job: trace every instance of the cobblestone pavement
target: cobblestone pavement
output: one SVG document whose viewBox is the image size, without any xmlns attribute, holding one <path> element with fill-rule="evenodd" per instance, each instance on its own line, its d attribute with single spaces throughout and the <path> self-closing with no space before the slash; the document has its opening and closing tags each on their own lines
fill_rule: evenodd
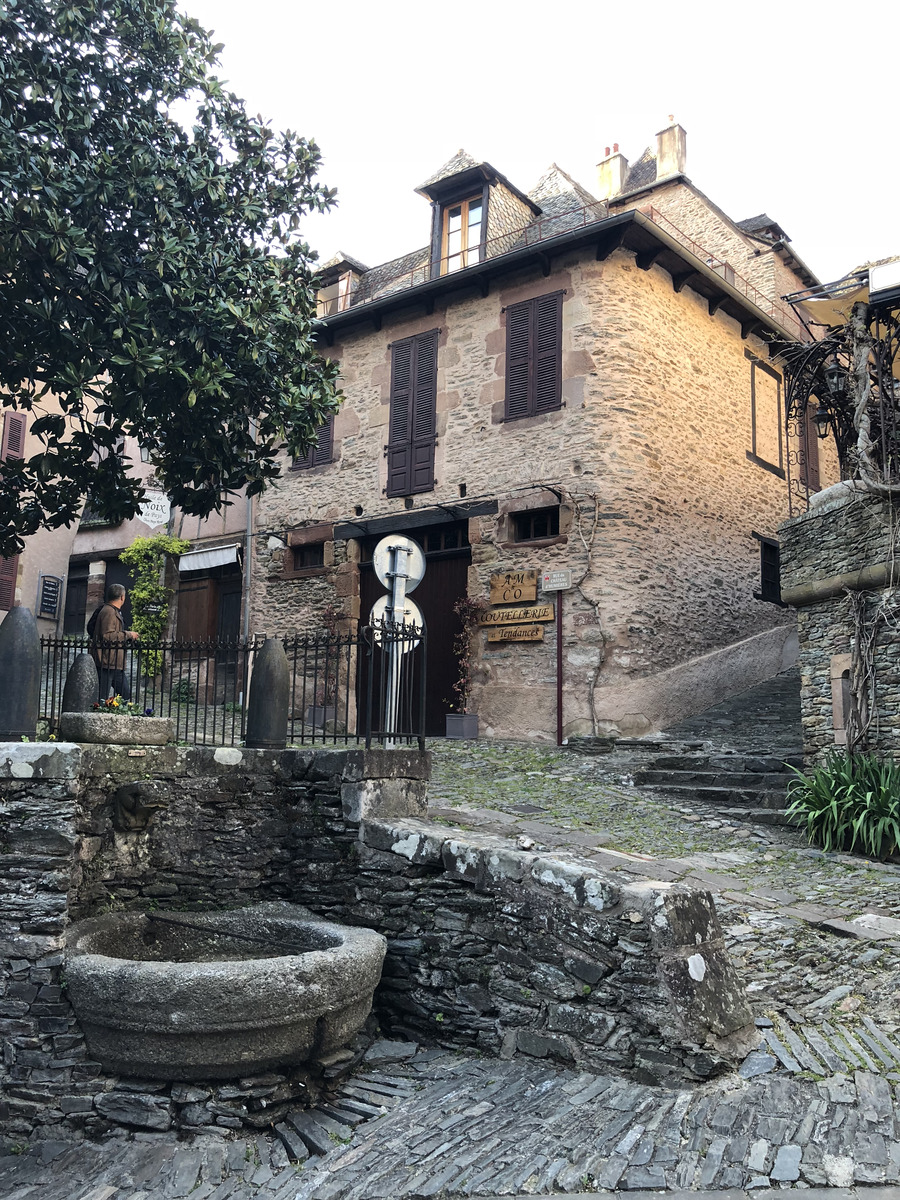
<svg viewBox="0 0 900 1200">
<path fill-rule="evenodd" d="M 774 1074 L 748 1081 L 737 1076 L 692 1090 L 668 1090 L 613 1077 L 576 1073 L 526 1059 L 507 1063 L 427 1049 L 400 1063 L 360 1073 L 321 1120 L 318 1133 L 332 1125 L 321 1155 L 293 1165 L 279 1139 L 263 1135 L 232 1140 L 207 1134 L 185 1142 L 163 1134 L 122 1135 L 75 1147 L 49 1142 L 25 1155 L 0 1157 L 0 1195 L 6 1200 L 159 1200 L 189 1196 L 194 1200 L 363 1200 L 436 1197 L 457 1198 L 585 1193 L 611 1190 L 764 1188 L 792 1186 L 896 1185 L 900 1179 L 900 1148 L 896 1088 L 883 1077 L 862 1071 L 814 1080 Z M 345 1105 L 355 1097 L 379 1111 L 348 1125 Z"/>
</svg>

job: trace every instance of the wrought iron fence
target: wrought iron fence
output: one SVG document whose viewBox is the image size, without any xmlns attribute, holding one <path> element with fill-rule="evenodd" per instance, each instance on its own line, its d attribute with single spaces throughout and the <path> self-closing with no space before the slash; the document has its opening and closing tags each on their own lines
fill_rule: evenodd
<svg viewBox="0 0 900 1200">
<path fill-rule="evenodd" d="M 291 679 L 288 724 L 289 745 L 414 742 L 424 748 L 425 631 L 411 626 L 385 623 L 349 634 L 291 634 L 283 637 Z M 247 706 L 256 656 L 266 637 L 258 635 L 245 640 L 129 642 L 122 677 L 99 676 L 111 692 L 117 682 L 140 712 L 174 719 L 177 741 L 200 744 L 239 745 L 247 734 Z M 41 717 L 54 729 L 58 726 L 66 677 L 77 656 L 98 647 L 86 637 L 42 637 Z"/>
</svg>

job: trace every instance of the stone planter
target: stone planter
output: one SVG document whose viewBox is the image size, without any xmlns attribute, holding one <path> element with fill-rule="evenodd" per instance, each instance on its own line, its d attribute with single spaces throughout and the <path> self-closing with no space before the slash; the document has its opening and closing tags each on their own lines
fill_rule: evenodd
<svg viewBox="0 0 900 1200">
<path fill-rule="evenodd" d="M 63 712 L 60 717 L 59 736 L 62 741 L 80 743 L 102 743 L 120 745 L 137 745 L 146 746 L 163 745 L 175 739 L 175 723 L 171 718 L 155 717 L 119 716 L 96 712 Z"/>
<path fill-rule="evenodd" d="M 478 739 L 478 715 L 466 713 L 452 713 L 446 715 L 446 737 L 456 739 Z"/>
</svg>

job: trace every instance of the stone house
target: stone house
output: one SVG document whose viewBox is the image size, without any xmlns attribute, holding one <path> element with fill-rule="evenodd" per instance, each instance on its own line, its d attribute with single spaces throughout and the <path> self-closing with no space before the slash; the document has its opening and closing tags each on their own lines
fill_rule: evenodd
<svg viewBox="0 0 900 1200">
<path fill-rule="evenodd" d="M 440 735 L 458 674 L 452 641 L 460 626 L 453 605 L 463 596 L 493 603 L 473 637 L 471 706 L 485 735 L 542 739 L 613 732 L 632 735 L 657 729 L 776 672 L 792 659 L 792 619 L 777 603 L 777 529 L 793 483 L 818 488 L 817 443 L 805 429 L 789 441 L 785 432 L 781 355 L 809 333 L 780 295 L 817 282 L 770 217 L 733 222 L 686 177 L 684 130 L 672 123 L 633 166 L 613 147 L 600 162 L 595 196 L 554 165 L 527 194 L 491 166 L 460 152 L 417 190 L 431 206 L 431 234 L 424 248 L 370 270 L 348 255 L 326 264 L 320 296 L 321 345 L 340 362 L 344 405 L 304 460 L 288 464 L 279 485 L 260 498 L 251 602 L 255 628 L 272 631 L 308 627 L 337 608 L 348 627 L 364 621 L 381 589 L 370 566 L 373 546 L 389 532 L 413 536 L 426 552 L 427 572 L 415 595 L 428 627 L 427 732 Z M 540 581 L 552 570 L 572 572 L 568 591 L 542 591 Z M 776 577 L 760 583 L 760 559 Z"/>
</svg>

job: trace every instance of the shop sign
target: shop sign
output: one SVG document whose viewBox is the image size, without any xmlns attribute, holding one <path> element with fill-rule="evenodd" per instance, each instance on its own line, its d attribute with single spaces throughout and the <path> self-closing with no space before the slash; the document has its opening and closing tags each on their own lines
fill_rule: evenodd
<svg viewBox="0 0 900 1200">
<path fill-rule="evenodd" d="M 553 569 L 544 571 L 542 577 L 542 588 L 543 592 L 569 590 L 572 586 L 572 572 L 568 569 Z"/>
<path fill-rule="evenodd" d="M 140 520 L 152 528 L 166 524 L 169 519 L 171 505 L 168 497 L 164 492 L 148 491 L 140 505 L 139 514 Z"/>
<path fill-rule="evenodd" d="M 529 603 L 537 600 L 537 570 L 521 570 L 492 574 L 490 578 L 490 600 L 492 604 Z"/>
<path fill-rule="evenodd" d="M 523 606 L 507 609 L 495 609 L 485 613 L 481 616 L 479 623 L 482 627 L 512 625 L 523 623 L 544 622 L 554 621 L 554 608 L 553 603 L 528 606 Z"/>
<path fill-rule="evenodd" d="M 511 642 L 542 642 L 544 637 L 544 627 L 538 624 L 519 626 L 504 626 L 488 630 L 488 643 Z"/>
</svg>

